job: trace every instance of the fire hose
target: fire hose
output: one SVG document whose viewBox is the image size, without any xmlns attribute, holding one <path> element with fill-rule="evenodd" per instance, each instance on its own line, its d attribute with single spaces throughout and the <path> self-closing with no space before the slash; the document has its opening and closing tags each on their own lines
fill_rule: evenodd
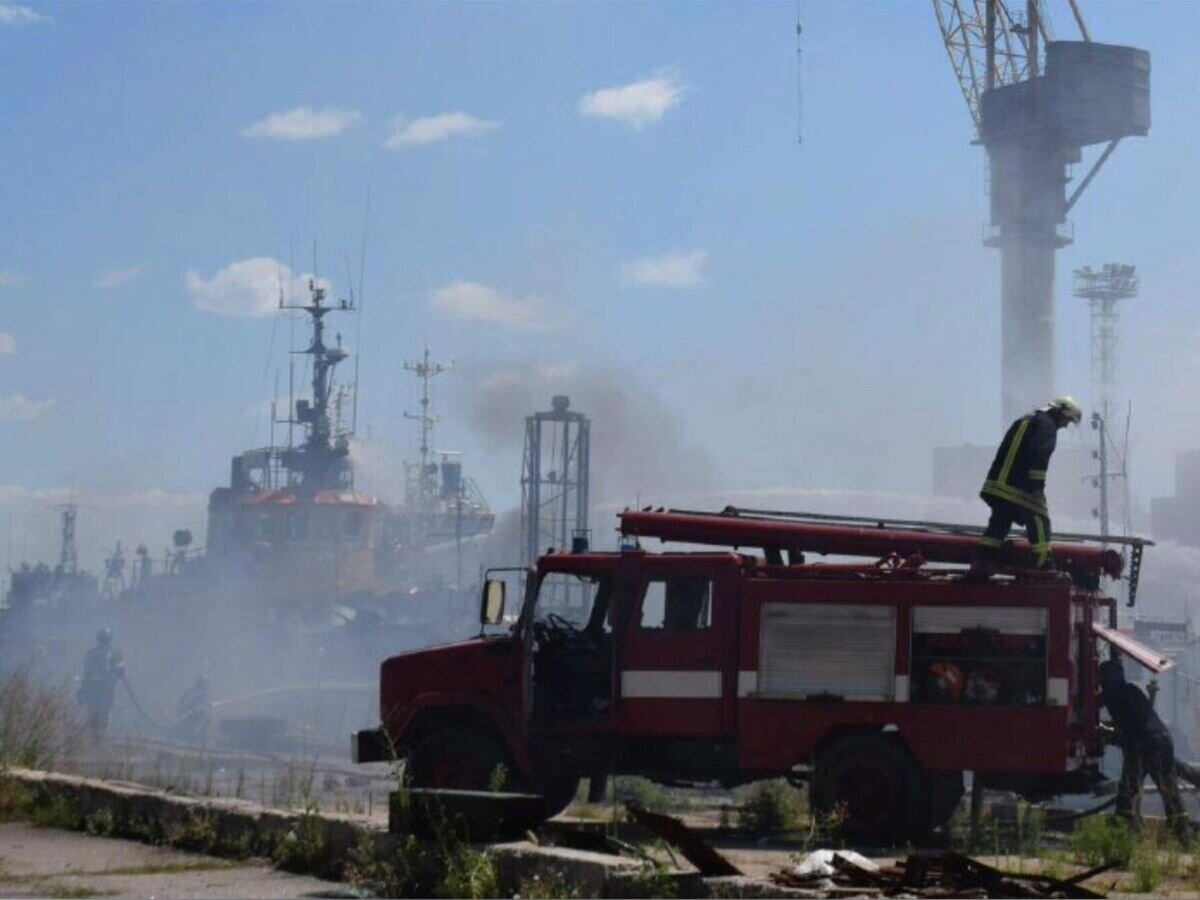
<svg viewBox="0 0 1200 900">
<path fill-rule="evenodd" d="M 147 713 L 139 701 L 134 691 L 126 678 L 124 671 L 122 671 L 119 676 L 128 696 L 137 712 L 153 727 L 160 730 L 169 730 L 169 726 L 162 725 Z"/>
</svg>

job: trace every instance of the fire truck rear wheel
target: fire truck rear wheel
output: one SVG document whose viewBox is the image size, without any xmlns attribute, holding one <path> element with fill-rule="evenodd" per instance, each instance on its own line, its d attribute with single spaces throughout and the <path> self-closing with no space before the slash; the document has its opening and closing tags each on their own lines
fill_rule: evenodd
<svg viewBox="0 0 1200 900">
<path fill-rule="evenodd" d="M 418 741 L 409 754 L 406 768 L 410 786 L 418 788 L 473 790 L 482 791 L 495 788 L 501 767 L 506 767 L 508 779 L 514 774 L 507 752 L 498 736 L 489 729 L 473 726 L 447 724 L 433 730 Z"/>
<path fill-rule="evenodd" d="M 928 806 L 920 770 L 906 749 L 896 740 L 874 734 L 846 735 L 821 751 L 811 785 L 811 803 L 819 814 L 842 816 L 840 828 L 843 836 L 853 841 L 872 842 L 906 841 L 918 837 L 928 829 Z"/>
</svg>

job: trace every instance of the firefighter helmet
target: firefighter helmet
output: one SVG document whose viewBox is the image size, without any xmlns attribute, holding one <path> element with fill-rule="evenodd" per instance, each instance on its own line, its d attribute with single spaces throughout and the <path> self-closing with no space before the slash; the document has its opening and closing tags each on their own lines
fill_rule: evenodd
<svg viewBox="0 0 1200 900">
<path fill-rule="evenodd" d="M 1047 405 L 1046 410 L 1059 413 L 1067 422 L 1078 425 L 1082 419 L 1082 409 L 1075 399 L 1069 395 L 1063 395 L 1054 399 Z"/>
<path fill-rule="evenodd" d="M 959 666 L 949 662 L 934 662 L 929 666 L 930 687 L 936 699 L 947 701 L 958 701 L 962 696 L 965 684 L 963 673 Z"/>
<path fill-rule="evenodd" d="M 983 703 L 995 703 L 999 697 L 1003 684 L 1001 676 L 994 669 L 982 667 L 972 669 L 967 676 L 965 685 L 964 694 L 970 700 Z"/>
</svg>

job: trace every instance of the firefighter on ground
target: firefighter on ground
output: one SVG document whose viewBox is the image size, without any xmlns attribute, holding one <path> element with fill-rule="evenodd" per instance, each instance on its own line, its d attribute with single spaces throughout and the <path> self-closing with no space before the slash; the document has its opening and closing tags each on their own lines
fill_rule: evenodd
<svg viewBox="0 0 1200 900">
<path fill-rule="evenodd" d="M 1110 659 L 1099 666 L 1101 701 L 1110 715 L 1115 731 L 1115 741 L 1122 751 L 1122 766 L 1115 813 L 1136 829 L 1141 828 L 1138 798 L 1144 778 L 1149 775 L 1158 789 L 1170 828 L 1181 842 L 1189 841 L 1191 828 L 1177 786 L 1174 746 L 1168 729 L 1155 712 L 1149 699 L 1141 689 L 1125 680 L 1123 668 L 1119 659 Z"/>
<path fill-rule="evenodd" d="M 106 731 L 115 696 L 117 682 L 124 676 L 124 663 L 121 653 L 113 648 L 113 635 L 110 629 L 104 628 L 98 632 L 95 644 L 85 654 L 82 680 L 77 698 L 86 711 L 88 727 L 94 737 L 99 737 Z"/>
<path fill-rule="evenodd" d="M 983 561 L 997 561 L 1013 522 L 1025 526 L 1035 565 L 1040 568 L 1052 568 L 1050 557 L 1051 530 L 1045 495 L 1047 469 L 1056 445 L 1058 429 L 1081 422 L 1082 410 L 1073 398 L 1066 396 L 1054 399 L 1046 406 L 1016 420 L 1005 434 L 979 494 L 992 510 L 988 525 L 980 541 L 979 556 Z"/>
<path fill-rule="evenodd" d="M 177 704 L 177 717 L 171 731 L 178 737 L 188 742 L 198 745 L 206 745 L 211 713 L 211 704 L 209 694 L 209 681 L 206 675 L 200 674 L 189 688 L 181 695 Z"/>
</svg>

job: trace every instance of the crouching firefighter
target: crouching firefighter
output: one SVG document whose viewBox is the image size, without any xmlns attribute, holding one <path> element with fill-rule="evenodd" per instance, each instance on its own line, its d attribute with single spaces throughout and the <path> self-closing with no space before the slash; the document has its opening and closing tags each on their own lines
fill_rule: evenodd
<svg viewBox="0 0 1200 900">
<path fill-rule="evenodd" d="M 1174 747 L 1169 731 L 1155 711 L 1148 697 L 1141 689 L 1125 680 L 1123 668 L 1119 659 L 1110 659 L 1100 665 L 1099 670 L 1102 703 L 1110 715 L 1115 731 L 1115 742 L 1122 751 L 1122 765 L 1115 814 L 1136 829 L 1140 829 L 1139 797 L 1144 779 L 1148 775 L 1157 787 L 1170 828 L 1180 841 L 1186 843 L 1190 838 L 1191 824 L 1186 814 L 1178 788 Z"/>
<path fill-rule="evenodd" d="M 1014 421 L 1005 434 L 979 494 L 991 509 L 991 516 L 979 546 L 978 559 L 984 563 L 1001 561 L 1001 551 L 1014 522 L 1025 526 L 1035 565 L 1040 568 L 1053 568 L 1050 552 L 1051 530 L 1045 494 L 1047 468 L 1056 446 L 1058 430 L 1081 421 L 1083 411 L 1072 397 L 1058 397 L 1046 406 Z"/>
</svg>

